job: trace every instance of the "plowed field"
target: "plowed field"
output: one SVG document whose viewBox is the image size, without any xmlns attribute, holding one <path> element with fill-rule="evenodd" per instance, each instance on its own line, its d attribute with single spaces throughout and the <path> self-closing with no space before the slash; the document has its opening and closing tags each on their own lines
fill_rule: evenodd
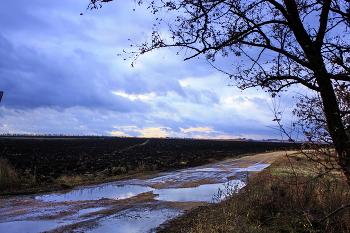
<svg viewBox="0 0 350 233">
<path fill-rule="evenodd" d="M 200 165 L 230 157 L 230 158 L 245 154 L 287 149 L 297 149 L 301 146 L 289 143 L 256 142 L 248 141 L 209 140 L 142 138 L 95 137 L 0 137 L 0 157 L 6 158 L 14 167 L 20 176 L 25 177 L 31 174 L 35 174 L 37 183 L 50 183 L 55 179 L 63 175 L 78 175 L 113 176 L 139 170 L 147 171 L 158 170 L 160 171 L 178 169 Z"/>
</svg>

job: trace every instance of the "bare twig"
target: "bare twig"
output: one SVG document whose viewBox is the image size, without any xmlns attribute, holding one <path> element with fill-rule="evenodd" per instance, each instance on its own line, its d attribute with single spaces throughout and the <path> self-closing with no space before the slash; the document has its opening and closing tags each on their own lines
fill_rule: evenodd
<svg viewBox="0 0 350 233">
<path fill-rule="evenodd" d="M 321 222 L 322 222 L 335 214 L 341 210 L 346 208 L 349 207 L 350 207 L 350 203 L 346 204 L 342 206 L 326 216 L 320 220 L 318 221 Z"/>
</svg>

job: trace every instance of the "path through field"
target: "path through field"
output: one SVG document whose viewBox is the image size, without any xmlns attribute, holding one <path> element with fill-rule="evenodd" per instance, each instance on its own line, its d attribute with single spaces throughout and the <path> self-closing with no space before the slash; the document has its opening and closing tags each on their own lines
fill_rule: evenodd
<svg viewBox="0 0 350 233">
<path fill-rule="evenodd" d="M 268 166 L 278 157 L 288 152 L 272 152 L 222 161 L 214 164 L 162 173 L 147 178 L 126 180 L 91 186 L 80 187 L 62 192 L 57 192 L 0 199 L 0 226 L 1 232 L 27 232 L 31 233 L 42 232 L 101 232 L 105 233 L 112 232 L 152 232 L 152 229 L 167 221 L 180 215 L 186 210 L 212 202 L 220 201 L 229 193 L 244 186 L 245 179 L 249 173 L 260 171 Z"/>
</svg>

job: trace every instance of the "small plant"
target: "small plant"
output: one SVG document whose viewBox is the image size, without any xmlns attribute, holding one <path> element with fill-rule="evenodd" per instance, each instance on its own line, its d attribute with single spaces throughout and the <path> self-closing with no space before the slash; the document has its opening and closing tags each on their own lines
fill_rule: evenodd
<svg viewBox="0 0 350 233">
<path fill-rule="evenodd" d="M 230 198 L 235 194 L 237 194 L 246 184 L 248 180 L 248 176 L 249 174 L 247 173 L 244 178 L 244 180 L 231 180 L 225 183 L 223 189 L 219 188 L 216 194 L 215 193 L 212 199 L 214 203 L 217 203 Z"/>
<path fill-rule="evenodd" d="M 63 175 L 56 179 L 56 181 L 57 183 L 70 185 L 75 184 L 79 184 L 79 183 L 83 182 L 84 178 L 82 175 L 73 175 L 69 176 L 67 175 Z"/>
<path fill-rule="evenodd" d="M 18 176 L 16 171 L 13 167 L 8 161 L 7 159 L 1 158 L 0 159 L 0 190 L 3 190 L 8 188 L 12 188 L 17 186 L 19 182 L 18 180 Z"/>
<path fill-rule="evenodd" d="M 37 176 L 35 170 L 34 172 L 29 169 L 26 169 L 24 173 L 24 177 L 21 178 L 21 182 L 20 183 L 25 186 L 35 186 L 37 183 Z"/>
<path fill-rule="evenodd" d="M 127 168 L 126 167 L 122 167 L 120 166 L 118 167 L 112 167 L 112 173 L 115 174 L 122 174 L 127 172 Z"/>
</svg>

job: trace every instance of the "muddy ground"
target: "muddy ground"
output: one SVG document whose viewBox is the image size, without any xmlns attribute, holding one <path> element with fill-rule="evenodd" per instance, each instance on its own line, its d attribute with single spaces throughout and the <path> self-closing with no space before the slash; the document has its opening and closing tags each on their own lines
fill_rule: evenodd
<svg viewBox="0 0 350 233">
<path fill-rule="evenodd" d="M 223 182 L 223 180 L 239 180 L 245 178 L 240 175 L 246 175 L 248 172 L 237 172 L 240 169 L 249 171 L 249 167 L 259 165 L 270 164 L 280 156 L 287 153 L 279 151 L 236 158 L 231 158 L 215 163 L 209 164 L 192 169 L 155 174 L 147 178 L 143 177 L 135 178 L 131 180 L 122 181 L 112 184 L 115 186 L 126 187 L 129 185 L 138 185 L 149 186 L 157 190 L 146 191 L 128 198 L 113 198 L 105 196 L 102 198 L 87 200 L 83 199 L 71 200 L 72 196 L 68 197 L 64 194 L 72 191 L 32 196 L 22 196 L 3 199 L 0 199 L 0 207 L 2 214 L 0 214 L 0 225 L 6 229 L 13 229 L 18 226 L 20 231 L 24 227 L 31 232 L 39 232 L 51 229 L 50 232 L 101 232 L 116 232 L 147 232 L 142 230 L 142 227 L 147 225 L 151 220 L 150 227 L 155 227 L 159 224 L 151 221 L 163 221 L 173 218 L 186 211 L 190 210 L 205 203 L 201 201 L 170 201 L 159 199 L 162 195 L 156 193 L 164 191 L 175 189 L 183 190 L 181 196 L 188 187 L 198 187 L 204 184 L 210 184 Z M 87 193 L 91 193 L 92 187 L 80 187 L 72 192 L 83 194 L 85 189 L 91 190 Z M 107 195 L 103 186 L 96 186 L 103 194 L 100 195 Z M 136 229 L 131 227 L 135 227 L 138 223 L 143 225 Z M 254 173 L 254 167 L 249 173 Z M 62 197 L 65 199 L 60 200 L 56 199 Z"/>
</svg>

